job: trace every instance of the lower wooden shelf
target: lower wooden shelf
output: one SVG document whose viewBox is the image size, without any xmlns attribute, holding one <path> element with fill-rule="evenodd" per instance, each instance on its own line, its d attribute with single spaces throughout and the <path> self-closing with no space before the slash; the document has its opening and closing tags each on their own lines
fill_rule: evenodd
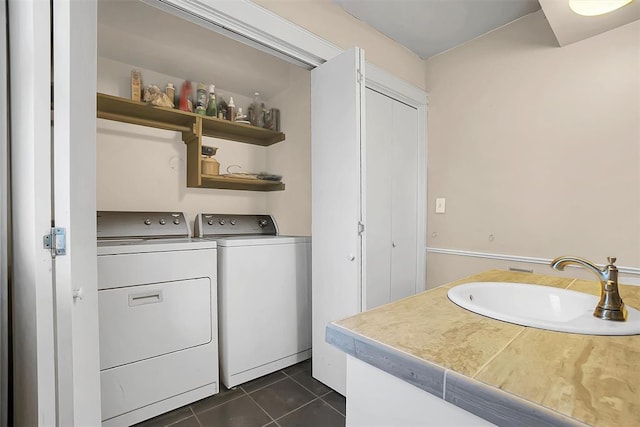
<svg viewBox="0 0 640 427">
<path fill-rule="evenodd" d="M 285 189 L 285 184 L 281 182 L 246 178 L 230 177 L 223 175 L 209 175 L 201 174 L 201 184 L 198 188 L 205 188 L 228 189 L 237 190 L 260 191 L 279 191 Z"/>
</svg>

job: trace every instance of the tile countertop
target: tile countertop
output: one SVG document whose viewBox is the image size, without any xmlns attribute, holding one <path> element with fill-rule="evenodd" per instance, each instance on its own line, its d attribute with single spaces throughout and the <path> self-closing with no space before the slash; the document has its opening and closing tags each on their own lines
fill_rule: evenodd
<svg viewBox="0 0 640 427">
<path fill-rule="evenodd" d="M 448 299 L 447 292 L 450 287 L 469 282 L 495 281 L 500 282 L 533 283 L 599 295 L 599 283 L 592 281 L 524 273 L 490 270 L 332 323 L 327 326 L 327 341 L 347 353 L 498 425 L 549 425 L 638 426 L 640 421 L 640 336 L 595 336 L 564 333 L 525 327 L 496 320 L 473 313 L 457 306 Z M 640 286 L 620 285 L 620 293 L 626 305 L 640 309 Z"/>
</svg>

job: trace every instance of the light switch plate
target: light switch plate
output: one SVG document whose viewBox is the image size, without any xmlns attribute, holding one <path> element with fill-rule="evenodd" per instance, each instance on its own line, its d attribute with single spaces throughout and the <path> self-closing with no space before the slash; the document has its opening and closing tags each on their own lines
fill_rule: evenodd
<svg viewBox="0 0 640 427">
<path fill-rule="evenodd" d="M 435 208 L 435 212 L 438 213 L 445 213 L 445 207 L 446 199 L 444 198 L 436 198 Z"/>
</svg>

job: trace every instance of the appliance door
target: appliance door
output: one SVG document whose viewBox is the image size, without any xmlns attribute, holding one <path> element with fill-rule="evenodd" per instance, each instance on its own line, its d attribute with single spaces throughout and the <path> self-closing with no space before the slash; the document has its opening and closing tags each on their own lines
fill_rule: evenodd
<svg viewBox="0 0 640 427">
<path fill-rule="evenodd" d="M 114 254 L 98 256 L 100 369 L 102 421 L 108 421 L 116 417 L 218 382 L 217 346 L 217 318 L 216 249 L 210 249 L 136 253 L 132 246 L 131 253 L 121 253 L 114 248 Z M 146 250 L 142 245 L 139 250 Z"/>
<path fill-rule="evenodd" d="M 248 246 L 218 247 L 218 261 L 220 326 L 219 330 L 222 369 L 231 375 L 307 350 L 311 348 L 310 243 L 270 244 Z"/>
<path fill-rule="evenodd" d="M 208 343 L 212 340 L 211 305 L 211 282 L 209 278 L 195 279 L 135 286 L 99 291 L 100 369 L 104 370 Z"/>
</svg>

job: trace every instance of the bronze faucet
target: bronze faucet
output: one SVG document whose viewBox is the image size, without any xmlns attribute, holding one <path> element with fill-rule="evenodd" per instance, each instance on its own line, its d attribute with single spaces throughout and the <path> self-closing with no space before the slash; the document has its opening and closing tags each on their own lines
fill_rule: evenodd
<svg viewBox="0 0 640 427">
<path fill-rule="evenodd" d="M 563 256 L 555 259 L 551 262 L 551 266 L 555 269 L 562 271 L 567 264 L 575 264 L 580 265 L 595 273 L 598 277 L 601 285 L 601 292 L 600 299 L 593 314 L 594 316 L 604 320 L 625 321 L 627 317 L 627 311 L 618 290 L 618 268 L 614 265 L 616 257 L 607 257 L 608 264 L 601 269 L 591 262 L 583 258 L 567 256 Z"/>
</svg>

